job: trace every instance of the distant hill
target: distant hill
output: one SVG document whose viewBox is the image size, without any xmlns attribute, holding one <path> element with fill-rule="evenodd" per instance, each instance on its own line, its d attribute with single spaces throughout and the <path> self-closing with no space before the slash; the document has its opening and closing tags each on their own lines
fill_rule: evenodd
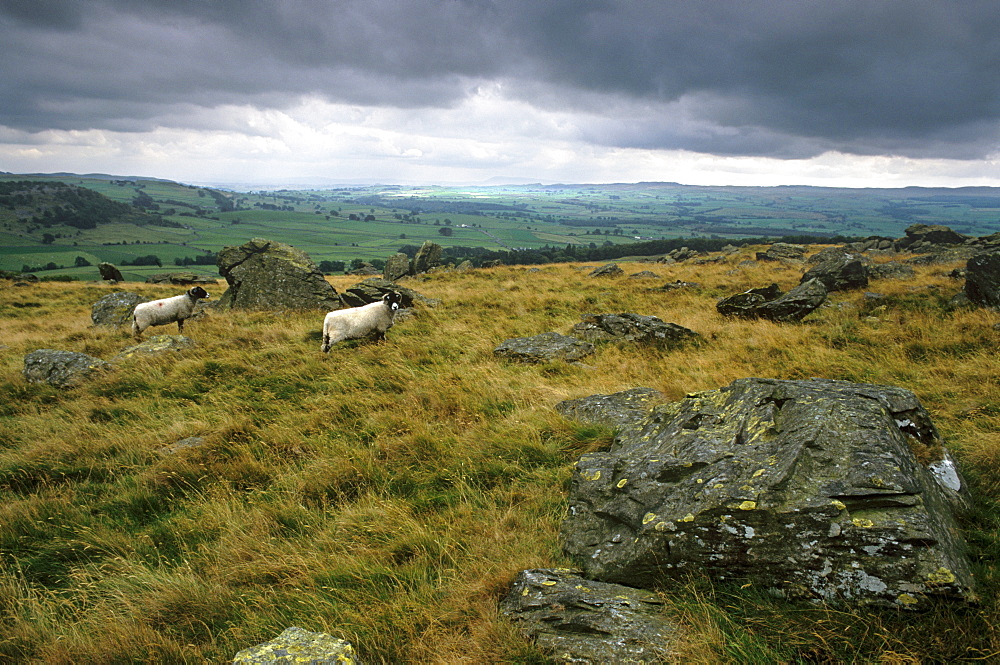
<svg viewBox="0 0 1000 665">
<path fill-rule="evenodd" d="M 0 182 L 0 217 L 6 224 L 21 224 L 46 228 L 65 226 L 77 229 L 95 229 L 99 224 L 124 223 L 141 225 L 150 223 L 157 220 L 137 206 L 115 201 L 91 189 L 58 181 L 12 180 Z"/>
</svg>

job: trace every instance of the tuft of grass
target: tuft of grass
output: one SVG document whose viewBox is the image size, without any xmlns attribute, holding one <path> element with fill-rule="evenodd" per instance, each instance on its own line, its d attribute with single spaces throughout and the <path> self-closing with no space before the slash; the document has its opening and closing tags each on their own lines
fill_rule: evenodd
<svg viewBox="0 0 1000 665">
<path fill-rule="evenodd" d="M 804 606 L 777 601 L 754 589 L 693 576 L 662 590 L 664 613 L 686 627 L 680 648 L 683 662 L 934 662 L 987 659 L 999 653 L 996 556 L 1000 553 L 1000 405 L 997 312 L 950 305 L 961 285 L 945 275 L 955 266 L 917 267 L 915 279 L 877 281 L 878 301 L 853 292 L 832 294 L 828 304 L 797 325 L 725 319 L 714 310 L 717 298 L 776 281 L 786 291 L 797 284 L 800 270 L 743 261 L 759 248 L 749 248 L 719 264 L 622 264 L 626 274 L 650 268 L 666 283 L 681 280 L 698 286 L 662 292 L 655 281 L 589 278 L 584 266 L 506 267 L 414 277 L 406 285 L 442 302 L 391 328 L 384 344 L 354 342 L 318 352 L 322 312 L 209 312 L 184 327 L 196 347 L 156 357 L 132 358 L 86 384 L 65 391 L 23 381 L 23 355 L 37 348 L 66 349 L 109 359 L 133 343 L 127 331 L 91 328 L 89 307 L 113 287 L 83 283 L 40 283 L 17 291 L 0 324 L 0 597 L 0 659 L 16 662 L 225 662 L 242 648 L 269 639 L 291 624 L 352 640 L 366 662 L 550 662 L 496 610 L 517 570 L 572 565 L 560 552 L 558 532 L 573 464 L 581 454 L 611 446 L 612 430 L 565 420 L 552 409 L 557 401 L 645 386 L 674 399 L 750 376 L 793 379 L 813 376 L 902 386 L 913 390 L 926 406 L 971 484 L 973 505 L 963 524 L 981 587 L 982 605 L 965 609 L 942 606 L 927 616 Z M 524 365 L 498 360 L 492 350 L 506 338 L 568 329 L 588 313 L 651 314 L 699 332 L 701 343 L 668 350 L 605 343 L 580 364 Z M 146 298 L 172 296 L 175 286 L 129 284 Z M 328 278 L 339 291 L 355 284 L 355 277 Z M 174 450 L 172 443 L 199 436 L 200 444 Z"/>
</svg>

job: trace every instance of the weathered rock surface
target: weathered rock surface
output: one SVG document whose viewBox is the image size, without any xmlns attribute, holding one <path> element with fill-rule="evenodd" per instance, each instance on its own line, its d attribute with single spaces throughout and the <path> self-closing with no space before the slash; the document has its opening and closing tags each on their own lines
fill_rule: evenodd
<svg viewBox="0 0 1000 665">
<path fill-rule="evenodd" d="M 286 629 L 277 637 L 271 641 L 242 650 L 235 655 L 232 662 L 236 663 L 260 665 L 271 665 L 301 663 L 312 665 L 359 664 L 354 647 L 348 642 L 325 633 L 307 631 L 298 627 L 291 627 Z"/>
<path fill-rule="evenodd" d="M 356 307 L 379 301 L 386 293 L 395 292 L 402 294 L 401 308 L 412 308 L 416 302 L 431 307 L 435 307 L 440 304 L 440 300 L 427 297 L 412 289 L 401 286 L 393 282 L 377 277 L 371 277 L 348 288 L 340 296 L 347 307 Z"/>
<path fill-rule="evenodd" d="M 441 246 L 428 240 L 423 243 L 416 253 L 413 260 L 411 274 L 417 274 L 425 273 L 441 264 L 441 258 L 443 250 Z"/>
<path fill-rule="evenodd" d="M 573 571 L 562 569 L 533 569 L 519 572 L 509 593 L 501 603 L 501 611 L 518 624 L 525 634 L 543 650 L 562 662 L 581 663 L 635 663 L 666 662 L 675 654 L 671 648 L 681 630 L 678 625 L 661 615 L 662 602 L 655 593 L 626 586 L 583 579 Z"/>
<path fill-rule="evenodd" d="M 119 282 L 124 281 L 123 277 L 119 269 L 113 264 L 105 262 L 98 263 L 98 269 L 101 276 L 102 280 Z"/>
<path fill-rule="evenodd" d="M 756 252 L 756 259 L 759 261 L 788 261 L 795 262 L 804 260 L 806 248 L 801 245 L 786 243 L 774 243 L 768 249 L 763 252 Z"/>
<path fill-rule="evenodd" d="M 411 270 L 410 258 L 405 254 L 400 252 L 389 257 L 383 270 L 383 278 L 387 281 L 391 282 L 410 274 Z"/>
<path fill-rule="evenodd" d="M 640 387 L 608 395 L 596 395 L 559 402 L 554 407 L 557 412 L 567 418 L 590 424 L 599 424 L 615 428 L 619 436 L 627 436 L 622 432 L 631 432 L 642 425 L 654 405 L 663 401 L 663 394 L 655 389 Z"/>
<path fill-rule="evenodd" d="M 152 336 L 138 344 L 127 348 L 113 358 L 110 362 L 116 362 L 140 356 L 158 355 L 167 352 L 175 352 L 195 347 L 195 343 L 191 338 L 181 335 L 163 334 Z"/>
<path fill-rule="evenodd" d="M 130 292 L 116 292 L 104 296 L 94 303 L 91 316 L 94 326 L 101 326 L 116 327 L 131 324 L 133 311 L 136 305 L 146 300 L 140 295 Z"/>
<path fill-rule="evenodd" d="M 915 272 L 912 266 L 899 262 L 893 261 L 879 264 L 874 264 L 868 267 L 869 278 L 873 280 L 880 279 L 913 279 L 915 276 Z"/>
<path fill-rule="evenodd" d="M 628 313 L 591 315 L 584 317 L 582 321 L 574 325 L 571 331 L 572 336 L 594 343 L 613 341 L 624 341 L 660 347 L 674 347 L 699 338 L 698 333 L 677 324 L 665 322 L 657 317 Z"/>
<path fill-rule="evenodd" d="M 224 248 L 219 252 L 217 261 L 220 275 L 226 279 L 229 287 L 219 300 L 216 306 L 226 308 L 257 309 L 318 309 L 327 311 L 342 308 L 342 302 L 335 289 L 326 281 L 316 265 L 304 252 L 286 244 L 259 238 L 255 238 L 241 246 Z"/>
<path fill-rule="evenodd" d="M 593 579 L 647 586 L 690 570 L 702 570 L 718 577 L 739 578 L 794 598 L 920 608 L 932 597 L 973 600 L 974 582 L 951 506 L 960 504 L 961 480 L 956 469 L 950 485 L 943 474 L 925 469 L 909 447 L 912 440 L 929 450 L 942 451 L 941 441 L 929 417 L 912 392 L 901 388 L 820 379 L 791 381 L 750 378 L 653 409 L 641 428 L 625 427 L 610 451 L 587 454 L 578 461 L 571 485 L 568 514 L 561 529 L 564 551 Z"/>
<path fill-rule="evenodd" d="M 929 225 L 917 223 L 905 228 L 905 237 L 897 242 L 897 246 L 903 249 L 910 249 L 916 247 L 922 247 L 926 245 L 959 245 L 965 243 L 970 237 L 956 232 L 944 225 Z"/>
<path fill-rule="evenodd" d="M 146 279 L 146 283 L 168 283 L 178 285 L 211 284 L 216 284 L 217 280 L 213 278 L 192 272 L 174 272 L 170 273 L 157 273 L 152 275 Z"/>
<path fill-rule="evenodd" d="M 801 284 L 785 294 L 774 284 L 767 287 L 753 289 L 725 298 L 717 303 L 716 308 L 719 313 L 724 315 L 752 319 L 760 318 L 778 322 L 791 322 L 800 320 L 823 304 L 827 297 L 827 290 L 820 280 L 813 279 Z"/>
<path fill-rule="evenodd" d="M 76 386 L 100 372 L 111 370 L 112 364 L 83 353 L 49 349 L 40 349 L 31 352 L 24 357 L 23 377 L 30 383 L 45 383 L 61 388 Z"/>
<path fill-rule="evenodd" d="M 965 274 L 966 280 L 964 291 L 972 303 L 982 306 L 993 307 L 1000 307 L 1000 251 L 993 251 L 977 255 L 968 260 Z"/>
<path fill-rule="evenodd" d="M 867 261 L 857 254 L 845 254 L 838 257 L 832 258 L 822 262 L 809 269 L 801 278 L 800 283 L 804 283 L 812 279 L 817 279 L 822 282 L 828 292 L 842 291 L 867 287 L 869 279 Z"/>
<path fill-rule="evenodd" d="M 617 277 L 623 275 L 624 271 L 615 263 L 610 263 L 597 268 L 590 272 L 588 276 L 593 277 Z"/>
<path fill-rule="evenodd" d="M 547 332 L 535 336 L 514 338 L 506 340 L 494 349 L 494 354 L 513 361 L 533 363 L 541 363 L 557 360 L 575 362 L 594 352 L 595 348 L 593 344 L 574 337 L 562 335 L 554 332 Z"/>
</svg>

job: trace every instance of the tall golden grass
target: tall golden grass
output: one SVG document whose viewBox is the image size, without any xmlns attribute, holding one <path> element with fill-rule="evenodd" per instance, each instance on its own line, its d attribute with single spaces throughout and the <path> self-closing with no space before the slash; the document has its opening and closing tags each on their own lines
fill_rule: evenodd
<svg viewBox="0 0 1000 665">
<path fill-rule="evenodd" d="M 3 288 L 0 313 L 0 661 L 58 663 L 109 662 L 221 662 L 293 625 L 351 640 L 366 662 L 490 663 L 547 661 L 496 609 L 517 570 L 566 564 L 557 537 L 572 463 L 583 453 L 609 445 L 612 432 L 564 420 L 552 408 L 560 400 L 648 385 L 673 399 L 752 375 L 788 379 L 814 376 L 902 386 L 914 391 L 928 409 L 975 489 L 976 509 L 964 522 L 982 589 L 983 604 L 973 608 L 940 607 L 926 616 L 784 604 L 756 591 L 692 576 L 663 591 L 666 613 L 686 626 L 683 661 L 690 662 L 936 662 L 997 656 L 997 493 L 1000 488 L 1000 405 L 997 312 L 949 305 L 963 284 L 947 275 L 957 264 L 918 267 L 916 279 L 875 281 L 876 300 L 858 292 L 833 294 L 828 305 L 796 325 L 722 318 L 713 307 L 719 297 L 774 282 L 786 290 L 799 282 L 801 267 L 748 262 L 753 247 L 716 264 L 621 264 L 627 275 L 649 268 L 657 279 L 591 279 L 588 266 L 573 264 L 435 273 L 404 284 L 443 303 L 395 326 L 384 344 L 345 342 L 325 355 L 318 352 L 322 313 L 212 312 L 184 327 L 195 349 L 124 361 L 113 371 L 67 391 L 24 382 L 23 356 L 38 347 L 80 351 L 108 360 L 133 342 L 125 331 L 91 327 L 91 305 L 116 287 L 159 298 L 179 290 L 168 285 L 49 283 Z M 504 339 L 555 330 L 564 333 L 586 313 L 627 312 L 653 315 L 698 331 L 704 342 L 670 351 L 607 344 L 580 364 L 523 365 L 497 360 L 492 351 Z M 163 448 L 196 435 L 203 444 L 169 453 Z M 675 279 L 699 284 L 694 289 L 655 290 Z M 341 291 L 357 279 L 338 276 L 329 280 Z"/>
</svg>

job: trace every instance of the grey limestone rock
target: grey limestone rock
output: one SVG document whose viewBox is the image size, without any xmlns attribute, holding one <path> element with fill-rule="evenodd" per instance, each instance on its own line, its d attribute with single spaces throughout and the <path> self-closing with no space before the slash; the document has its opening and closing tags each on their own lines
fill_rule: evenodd
<svg viewBox="0 0 1000 665">
<path fill-rule="evenodd" d="M 722 578 L 750 579 L 755 585 L 794 598 L 913 609 L 925 607 L 933 596 L 969 602 L 975 598 L 975 584 L 954 513 L 964 486 L 928 415 L 912 392 L 901 388 L 819 379 L 792 381 L 748 378 L 653 409 L 641 426 L 624 428 L 609 451 L 586 454 L 577 463 L 571 485 L 568 514 L 560 528 L 564 551 L 592 579 L 648 587 L 693 569 Z M 911 444 L 933 451 L 942 465 L 932 471 L 916 459 Z"/>
<path fill-rule="evenodd" d="M 568 569 L 531 569 L 518 574 L 508 594 L 501 603 L 501 611 L 512 620 L 544 651 L 562 662 L 583 663 L 635 663 L 668 662 L 675 654 L 673 646 L 681 632 L 680 626 L 662 615 L 662 602 L 655 593 L 626 586 L 587 580 Z"/>
<path fill-rule="evenodd" d="M 593 277 L 617 277 L 623 275 L 624 271 L 615 263 L 610 263 L 597 268 L 590 272 L 588 276 Z"/>
<path fill-rule="evenodd" d="M 240 651 L 233 658 L 233 663 L 260 665 L 288 665 L 305 663 L 311 665 L 338 665 L 359 663 L 354 647 L 347 641 L 325 633 L 308 631 L 298 627 L 286 628 L 276 639 Z"/>
<path fill-rule="evenodd" d="M 820 280 L 829 292 L 866 288 L 869 280 L 869 274 L 868 261 L 857 254 L 845 254 L 820 262 L 806 272 L 800 280 L 801 284 L 813 279 Z"/>
<path fill-rule="evenodd" d="M 1000 251 L 993 251 L 980 254 L 971 258 L 968 262 L 965 273 L 966 280 L 964 291 L 971 302 L 977 305 L 991 307 L 1000 307 Z"/>
<path fill-rule="evenodd" d="M 699 338 L 698 333 L 677 324 L 665 322 L 657 317 L 628 313 L 591 315 L 584 317 L 582 321 L 573 326 L 571 334 L 589 342 L 625 341 L 662 347 L 673 347 Z"/>
<path fill-rule="evenodd" d="M 117 327 L 131 324 L 133 311 L 137 304 L 145 300 L 140 294 L 129 292 L 115 292 L 102 297 L 92 306 L 91 320 L 95 326 Z"/>
<path fill-rule="evenodd" d="M 119 282 L 124 281 L 123 277 L 119 269 L 113 264 L 105 262 L 100 262 L 98 267 L 102 280 Z"/>
<path fill-rule="evenodd" d="M 411 273 L 411 266 L 409 257 L 405 253 L 398 252 L 387 259 L 386 264 L 383 270 L 383 278 L 387 281 L 392 282 Z"/>
<path fill-rule="evenodd" d="M 519 362 L 540 363 L 556 360 L 571 362 L 577 361 L 594 352 L 594 344 L 572 337 L 553 332 L 546 332 L 535 336 L 514 338 L 506 340 L 494 349 L 494 354 L 500 357 Z"/>
<path fill-rule="evenodd" d="M 110 363 L 83 353 L 49 349 L 40 349 L 31 352 L 24 357 L 23 377 L 30 383 L 46 383 L 59 388 L 75 387 L 97 373 L 113 369 Z"/>
</svg>

